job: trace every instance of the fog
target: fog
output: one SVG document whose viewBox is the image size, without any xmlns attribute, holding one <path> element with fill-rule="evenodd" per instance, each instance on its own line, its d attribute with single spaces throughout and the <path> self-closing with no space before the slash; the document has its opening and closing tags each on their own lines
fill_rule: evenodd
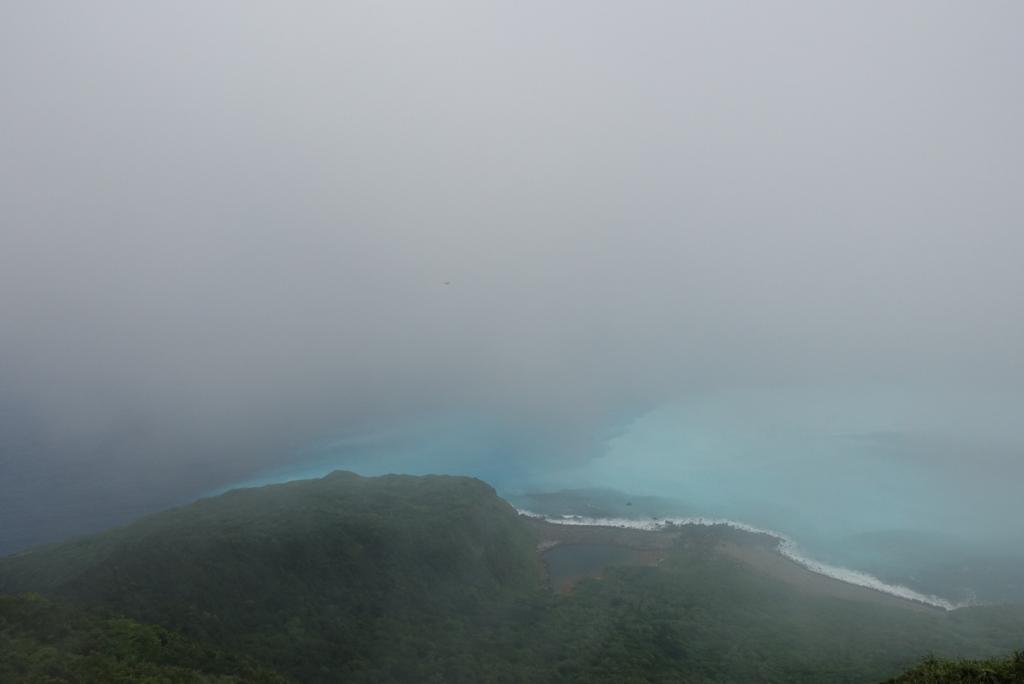
<svg viewBox="0 0 1024 684">
<path fill-rule="evenodd" d="M 484 425 L 469 442 L 419 426 L 413 430 L 426 454 L 459 440 L 478 472 L 592 473 L 618 457 L 636 488 L 684 476 L 671 463 L 675 441 L 655 455 L 624 452 L 613 437 L 664 406 L 714 405 L 715 433 L 737 439 L 743 425 L 779 424 L 761 410 L 794 393 L 803 398 L 782 422 L 810 430 L 908 432 L 943 448 L 927 467 L 967 482 L 972 502 L 1022 469 L 1024 386 L 1024 222 L 1024 51 L 1019 38 L 1024 6 L 1013 2 L 775 2 L 434 2 L 6 3 L 0 27 L 0 551 L 93 529 L 284 467 L 324 440 L 411 425 Z M 408 470 L 427 471 L 451 466 L 403 452 Z M 756 421 L 743 423 L 752 393 L 761 398 Z M 755 470 L 761 457 L 754 443 L 740 461 Z M 984 452 L 984 467 L 965 466 Z"/>
</svg>

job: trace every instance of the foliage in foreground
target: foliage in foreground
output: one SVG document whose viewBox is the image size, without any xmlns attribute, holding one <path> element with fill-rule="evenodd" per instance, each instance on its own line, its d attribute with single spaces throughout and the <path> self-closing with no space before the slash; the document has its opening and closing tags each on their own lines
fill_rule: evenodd
<svg viewBox="0 0 1024 684">
<path fill-rule="evenodd" d="M 1007 658 L 988 660 L 965 660 L 951 661 L 930 657 L 916 667 L 900 676 L 891 680 L 886 684 L 1007 684 L 1024 682 L 1024 651 L 1019 651 Z"/>
<path fill-rule="evenodd" d="M 286 680 L 248 660 L 198 643 L 158 626 L 141 624 L 133 620 L 96 611 L 77 609 L 33 595 L 0 596 L 0 682 L 46 683 L 51 682 L 162 682 L 173 683 L 214 682 L 225 684 L 233 682 L 278 683 Z"/>
</svg>

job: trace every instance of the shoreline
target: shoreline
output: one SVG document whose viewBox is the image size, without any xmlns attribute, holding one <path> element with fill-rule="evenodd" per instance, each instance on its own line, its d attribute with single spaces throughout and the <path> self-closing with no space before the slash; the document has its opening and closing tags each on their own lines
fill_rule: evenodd
<svg viewBox="0 0 1024 684">
<path fill-rule="evenodd" d="M 659 532 L 670 531 L 676 527 L 725 527 L 755 535 L 765 536 L 774 540 L 774 547 L 770 550 L 771 554 L 812 575 L 922 606 L 949 611 L 969 605 L 955 603 L 939 596 L 918 592 L 905 586 L 887 583 L 869 573 L 828 564 L 801 554 L 795 541 L 787 535 L 725 518 L 688 517 L 645 520 L 624 518 L 594 518 L 576 515 L 548 516 L 517 508 L 520 515 L 554 525 L 585 528 L 624 529 L 646 532 Z M 784 568 L 763 555 L 756 557 L 747 551 L 738 551 L 743 548 L 735 544 L 731 554 L 738 559 L 763 569 L 767 566 L 782 578 L 791 580 Z"/>
</svg>

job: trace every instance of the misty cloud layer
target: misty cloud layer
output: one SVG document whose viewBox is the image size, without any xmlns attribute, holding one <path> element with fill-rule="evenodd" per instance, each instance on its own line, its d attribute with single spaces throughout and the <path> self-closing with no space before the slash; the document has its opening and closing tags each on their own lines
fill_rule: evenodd
<svg viewBox="0 0 1024 684">
<path fill-rule="evenodd" d="M 296 446 L 349 425 L 383 424 L 434 412 L 473 408 L 577 446 L 602 421 L 690 394 L 727 387 L 893 385 L 918 389 L 961 387 L 1019 396 L 1024 389 L 1024 270 L 1020 266 L 1024 237 L 1024 50 L 1019 39 L 1024 7 L 1015 2 L 652 2 L 242 3 L 23 2 L 6 6 L 0 25 L 0 375 L 5 441 L 1 473 L 25 499 L 23 511 L 73 462 L 112 489 L 111 473 L 135 466 L 144 478 L 178 482 L 175 495 L 282 462 Z"/>
</svg>

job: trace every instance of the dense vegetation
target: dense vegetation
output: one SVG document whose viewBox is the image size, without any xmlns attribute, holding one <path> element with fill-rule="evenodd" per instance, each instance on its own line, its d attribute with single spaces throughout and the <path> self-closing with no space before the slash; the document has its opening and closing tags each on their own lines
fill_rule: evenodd
<svg viewBox="0 0 1024 684">
<path fill-rule="evenodd" d="M 930 657 L 918 666 L 898 677 L 891 680 L 888 684 L 1007 684 L 1024 682 L 1024 651 L 1020 651 L 1007 658 L 981 661 L 977 660 L 967 660 L 951 661 Z"/>
<path fill-rule="evenodd" d="M 916 663 L 926 652 L 948 657 L 992 657 L 1010 652 L 1024 641 L 1024 611 L 1009 606 L 945 612 L 846 600 L 814 593 L 767 576 L 717 550 L 725 530 L 696 528 L 656 566 L 615 568 L 561 596 L 545 588 L 533 530 L 484 483 L 467 478 L 391 476 L 373 479 L 337 472 L 323 479 L 234 492 L 150 517 L 117 531 L 0 559 L 0 592 L 40 591 L 54 599 L 6 598 L 3 604 L 0 681 L 142 681 L 196 681 L 234 674 L 246 681 L 272 681 L 276 671 L 296 681 L 427 682 L 606 681 L 610 682 L 881 681 Z M 103 678 L 85 669 L 101 662 Z"/>
<path fill-rule="evenodd" d="M 157 626 L 141 624 L 135 621 L 93 610 L 73 608 L 46 600 L 39 596 L 26 595 L 15 597 L 0 597 L 0 682 L 149 682 L 249 682 L 269 684 L 286 680 L 249 660 L 214 649 Z"/>
<path fill-rule="evenodd" d="M 376 678 L 411 680 L 433 672 L 468 680 L 478 678 L 485 669 L 468 645 L 479 641 L 475 636 L 494 620 L 494 611 L 521 595 L 538 592 L 543 577 L 533 538 L 514 511 L 485 484 L 469 478 L 392 476 L 369 479 L 337 472 L 323 479 L 233 492 L 150 517 L 128 527 L 72 543 L 53 546 L 0 561 L 0 591 L 36 591 L 79 603 L 100 605 L 142 621 L 156 623 L 200 641 L 259 656 L 272 667 L 306 680 L 334 681 L 368 671 Z M 444 668 L 424 657 L 443 657 Z M 436 652 L 445 643 L 449 651 Z"/>
<path fill-rule="evenodd" d="M 878 682 L 904 669 L 926 653 L 992 655 L 1007 653 L 1024 640 L 1024 611 L 1012 608 L 970 609 L 950 614 L 844 600 L 805 592 L 754 572 L 750 568 L 714 551 L 718 530 L 704 530 L 705 548 L 676 549 L 659 567 L 625 567 L 612 569 L 603 580 L 585 581 L 563 599 L 555 601 L 541 627 L 557 672 L 573 681 L 790 682 Z"/>
</svg>

